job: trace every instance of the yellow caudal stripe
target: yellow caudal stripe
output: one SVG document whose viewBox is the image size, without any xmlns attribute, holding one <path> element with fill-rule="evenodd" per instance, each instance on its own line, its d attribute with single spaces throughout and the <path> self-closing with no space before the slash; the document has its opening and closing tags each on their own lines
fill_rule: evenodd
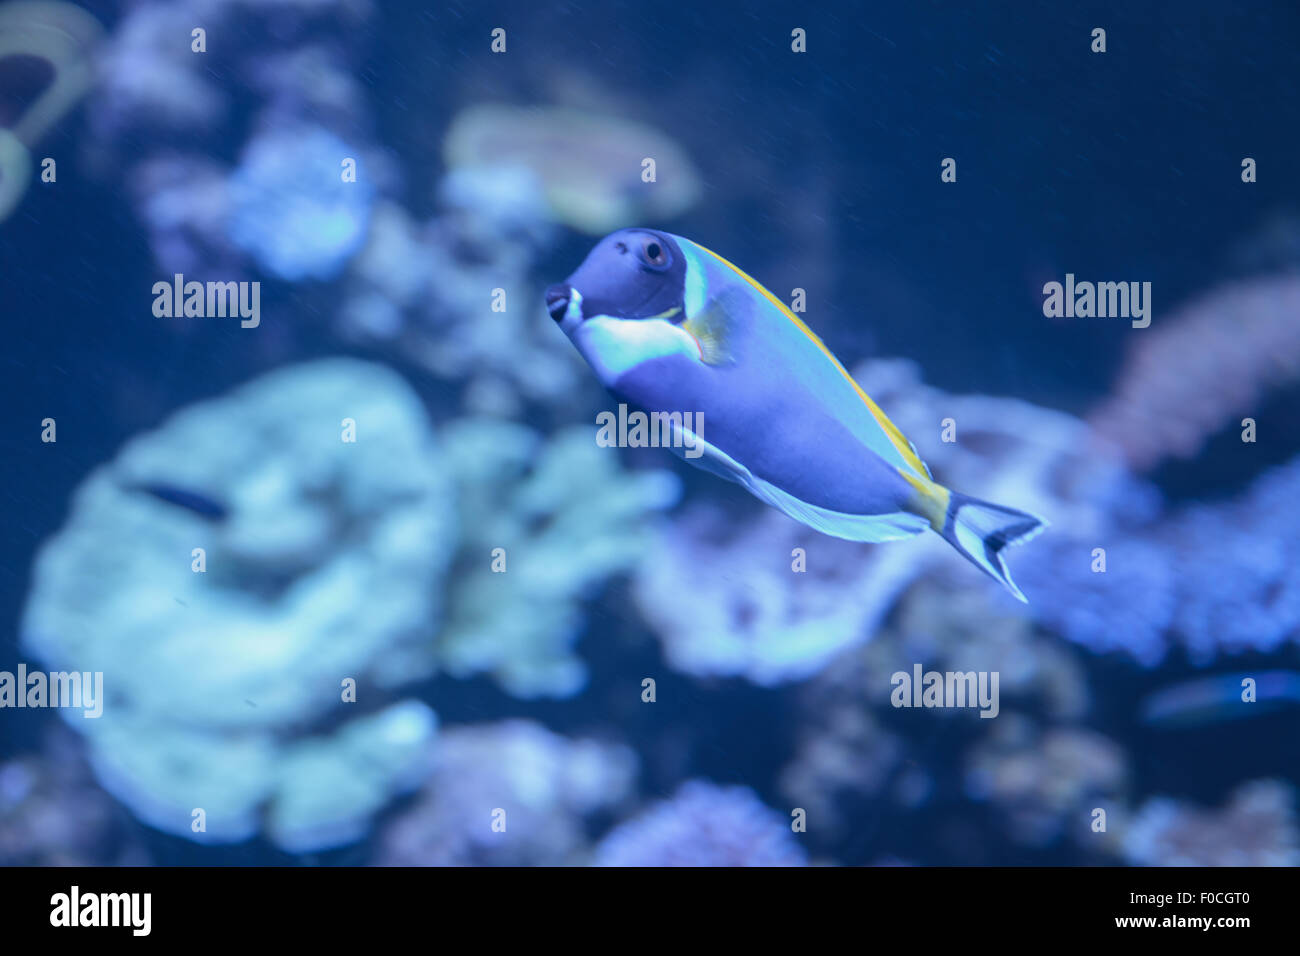
<svg viewBox="0 0 1300 956">
<path fill-rule="evenodd" d="M 945 524 L 951 496 L 947 489 L 931 480 L 921 478 L 908 472 L 901 468 L 896 468 L 900 475 L 912 485 L 917 494 L 917 498 L 913 505 L 917 512 L 928 520 L 936 531 L 942 532 Z"/>
<path fill-rule="evenodd" d="M 905 437 L 879 407 L 861 388 L 838 360 L 807 325 L 767 289 L 732 263 L 706 247 L 698 246 L 739 275 L 770 302 L 779 309 L 781 313 L 806 335 L 834 365 L 854 389 L 904 460 L 921 476 L 929 479 L 929 471 Z"/>
</svg>

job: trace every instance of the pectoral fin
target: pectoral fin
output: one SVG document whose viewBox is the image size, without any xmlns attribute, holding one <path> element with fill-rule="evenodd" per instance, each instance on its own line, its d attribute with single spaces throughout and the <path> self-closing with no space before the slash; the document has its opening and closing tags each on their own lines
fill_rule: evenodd
<svg viewBox="0 0 1300 956">
<path fill-rule="evenodd" d="M 680 326 L 691 335 L 699 345 L 701 360 L 706 364 L 713 366 L 734 364 L 735 358 L 733 351 L 734 337 L 737 322 L 747 304 L 744 296 L 738 289 L 728 288 L 708 300 L 704 308 L 694 316 L 690 316 Z"/>
</svg>

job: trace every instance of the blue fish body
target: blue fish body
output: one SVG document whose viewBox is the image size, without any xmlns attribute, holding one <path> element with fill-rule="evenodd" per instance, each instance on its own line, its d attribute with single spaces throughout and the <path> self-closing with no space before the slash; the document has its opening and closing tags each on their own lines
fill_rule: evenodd
<svg viewBox="0 0 1300 956">
<path fill-rule="evenodd" d="M 566 281 L 547 290 L 547 309 L 610 391 L 623 402 L 646 413 L 691 414 L 702 427 L 680 444 L 702 446 L 704 455 L 693 463 L 747 487 L 757 497 L 821 532 L 858 541 L 889 541 L 935 529 L 973 562 L 1025 600 L 1010 578 L 1000 553 L 1006 545 L 1029 539 L 1044 526 L 1040 518 L 952 492 L 935 482 L 915 450 L 812 331 L 766 289 L 727 260 L 689 239 L 653 230 L 627 228 L 604 238 Z"/>
</svg>

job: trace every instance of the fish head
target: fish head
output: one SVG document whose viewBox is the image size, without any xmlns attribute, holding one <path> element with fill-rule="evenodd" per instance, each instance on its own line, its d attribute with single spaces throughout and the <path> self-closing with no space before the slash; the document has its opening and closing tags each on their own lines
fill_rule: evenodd
<svg viewBox="0 0 1300 956">
<path fill-rule="evenodd" d="M 600 240 L 574 272 L 563 281 L 549 287 L 545 295 L 547 311 L 568 335 L 572 336 L 578 324 L 599 316 L 616 320 L 681 319 L 687 262 L 675 237 L 660 231 L 642 228 L 628 228 L 613 233 Z"/>
</svg>

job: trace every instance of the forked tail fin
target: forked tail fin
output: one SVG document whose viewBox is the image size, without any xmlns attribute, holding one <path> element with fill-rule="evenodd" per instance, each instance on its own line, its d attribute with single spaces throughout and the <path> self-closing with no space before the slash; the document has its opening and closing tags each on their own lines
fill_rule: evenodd
<svg viewBox="0 0 1300 956">
<path fill-rule="evenodd" d="M 994 504 L 950 491 L 950 500 L 941 534 L 959 552 L 1006 587 L 1020 601 L 1027 603 L 1027 599 L 1011 579 L 1001 553 L 1006 546 L 1026 542 L 1048 526 L 1044 520 L 1028 513 Z"/>
</svg>

